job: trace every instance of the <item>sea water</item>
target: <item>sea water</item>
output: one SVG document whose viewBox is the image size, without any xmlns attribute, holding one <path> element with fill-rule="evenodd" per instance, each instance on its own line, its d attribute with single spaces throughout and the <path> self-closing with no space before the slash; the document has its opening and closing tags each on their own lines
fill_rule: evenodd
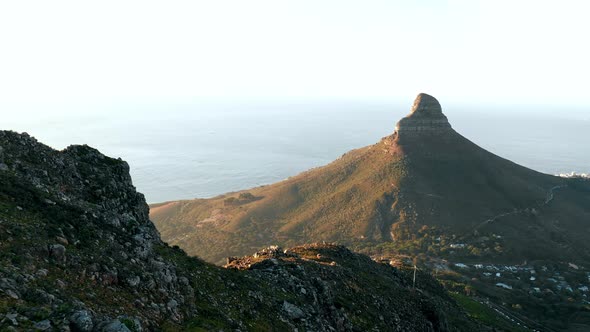
<svg viewBox="0 0 590 332">
<path fill-rule="evenodd" d="M 275 103 L 227 102 L 142 105 L 106 105 L 102 108 L 81 109 L 75 112 L 45 113 L 41 116 L 12 116 L 2 122 L 3 128 L 28 133 L 44 143 L 60 150 L 71 144 L 89 144 L 109 156 L 122 158 L 130 164 L 134 184 L 150 203 L 181 199 L 212 197 L 223 193 L 276 182 L 311 168 L 327 164 L 349 150 L 372 144 L 393 132 L 396 122 L 408 112 L 411 105 L 383 102 L 279 102 Z M 483 109 L 475 107 L 452 105 L 443 109 L 454 129 L 485 149 L 512 161 L 545 173 L 590 172 L 590 121 L 583 112 L 547 109 L 541 112 L 521 108 Z"/>
</svg>

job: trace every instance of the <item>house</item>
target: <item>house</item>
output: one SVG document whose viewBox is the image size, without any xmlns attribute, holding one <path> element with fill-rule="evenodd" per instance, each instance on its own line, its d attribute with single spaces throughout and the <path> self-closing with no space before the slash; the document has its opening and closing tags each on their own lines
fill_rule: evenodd
<svg viewBox="0 0 590 332">
<path fill-rule="evenodd" d="M 512 290 L 512 287 L 504 283 L 496 283 L 496 286 L 502 288 L 510 290 Z"/>
<path fill-rule="evenodd" d="M 568 266 L 576 270 L 579 270 L 579 266 L 575 264 L 570 262 L 569 264 L 568 262 Z"/>
</svg>

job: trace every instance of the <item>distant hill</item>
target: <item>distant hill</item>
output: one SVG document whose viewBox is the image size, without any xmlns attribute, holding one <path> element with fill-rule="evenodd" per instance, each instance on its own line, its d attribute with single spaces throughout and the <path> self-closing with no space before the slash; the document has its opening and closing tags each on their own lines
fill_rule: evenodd
<svg viewBox="0 0 590 332">
<path fill-rule="evenodd" d="M 222 262 L 226 256 L 242 255 L 262 246 L 273 244 L 290 246 L 313 241 L 336 241 L 372 254 L 381 253 L 389 247 L 400 249 L 405 244 L 425 236 L 435 236 L 459 243 L 494 237 L 501 243 L 472 250 L 475 257 L 484 256 L 495 261 L 518 262 L 537 259 L 558 259 L 583 263 L 589 260 L 590 210 L 590 186 L 587 181 L 567 179 L 540 173 L 516 164 L 484 150 L 455 131 L 448 121 L 436 99 L 426 94 L 419 94 L 409 115 L 399 121 L 393 134 L 370 146 L 351 151 L 326 166 L 313 169 L 277 183 L 207 199 L 170 202 L 152 205 L 150 216 L 165 240 L 212 262 Z"/>
<path fill-rule="evenodd" d="M 399 266 L 416 264 L 441 280 L 471 316 L 495 325 L 494 312 L 501 312 L 509 331 L 585 331 L 590 329 L 590 240 L 590 179 L 565 178 L 539 173 L 488 152 L 456 132 L 450 124 L 436 98 L 421 93 L 416 99 L 409 115 L 399 121 L 393 133 L 373 145 L 351 151 L 326 166 L 313 169 L 277 183 L 211 198 L 168 202 L 151 206 L 150 216 L 165 240 L 211 262 L 224 263 L 227 256 L 241 256 L 266 245 L 294 246 L 308 242 L 331 241 L 346 245 L 375 259 Z"/>
</svg>

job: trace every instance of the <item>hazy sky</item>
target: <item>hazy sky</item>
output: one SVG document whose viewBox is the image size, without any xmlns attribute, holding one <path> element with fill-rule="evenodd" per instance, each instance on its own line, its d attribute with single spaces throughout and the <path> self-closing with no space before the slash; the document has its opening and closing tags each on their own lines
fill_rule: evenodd
<svg viewBox="0 0 590 332">
<path fill-rule="evenodd" d="M 544 104 L 590 107 L 589 83 L 590 34 L 590 1 L 441 1 L 345 0 L 194 1 L 0 1 L 0 106 L 3 118 L 33 110 L 68 110 L 68 105 L 91 107 L 97 103 L 172 101 L 200 98 L 229 100 L 233 98 L 274 99 L 386 99 L 411 101 L 418 92 L 428 92 L 445 101 Z"/>
</svg>

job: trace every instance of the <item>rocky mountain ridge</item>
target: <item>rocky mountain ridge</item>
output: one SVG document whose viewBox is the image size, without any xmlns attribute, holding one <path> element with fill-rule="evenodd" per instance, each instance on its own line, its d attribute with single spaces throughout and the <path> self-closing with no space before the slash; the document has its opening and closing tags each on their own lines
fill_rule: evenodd
<svg viewBox="0 0 590 332">
<path fill-rule="evenodd" d="M 0 130 L 0 331 L 176 331 L 181 330 L 202 331 L 466 331 L 481 326 L 468 319 L 436 281 L 427 275 L 420 275 L 416 290 L 410 286 L 408 277 L 395 268 L 374 262 L 365 256 L 355 254 L 340 246 L 318 244 L 281 251 L 273 247 L 251 257 L 255 264 L 225 269 L 188 256 L 180 249 L 164 243 L 148 217 L 148 208 L 143 196 L 135 190 L 129 175 L 129 166 L 123 160 L 110 158 L 87 146 L 71 146 L 62 151 L 53 150 L 25 134 Z M 232 259 L 233 264 L 250 258 Z"/>
</svg>

